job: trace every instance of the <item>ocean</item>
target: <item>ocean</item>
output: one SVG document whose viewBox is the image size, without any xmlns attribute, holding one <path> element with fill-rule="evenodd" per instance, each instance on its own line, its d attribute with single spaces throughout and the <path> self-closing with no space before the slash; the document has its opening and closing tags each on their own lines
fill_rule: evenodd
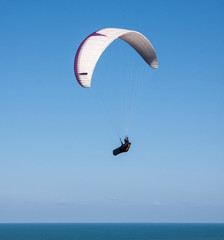
<svg viewBox="0 0 224 240">
<path fill-rule="evenodd" d="M 98 223 L 94 224 L 90 223 L 89 224 L 83 223 L 54 223 L 38 224 L 34 223 L 28 224 L 7 224 L 2 223 L 0 226 L 0 240 L 224 240 L 224 224 L 160 224 L 136 223 L 127 224 L 123 223 L 105 224 Z"/>
</svg>

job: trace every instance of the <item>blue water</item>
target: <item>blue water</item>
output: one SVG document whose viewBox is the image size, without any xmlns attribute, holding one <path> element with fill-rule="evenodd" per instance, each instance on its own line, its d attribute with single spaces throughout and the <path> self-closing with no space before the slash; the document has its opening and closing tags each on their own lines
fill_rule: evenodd
<svg viewBox="0 0 224 240">
<path fill-rule="evenodd" d="M 224 224 L 0 224 L 0 240 L 224 240 Z"/>
</svg>

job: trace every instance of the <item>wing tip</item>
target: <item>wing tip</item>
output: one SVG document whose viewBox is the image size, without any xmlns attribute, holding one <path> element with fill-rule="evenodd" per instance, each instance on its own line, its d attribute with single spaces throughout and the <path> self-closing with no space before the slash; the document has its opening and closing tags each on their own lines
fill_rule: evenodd
<svg viewBox="0 0 224 240">
<path fill-rule="evenodd" d="M 150 66 L 154 69 L 158 69 L 158 63 L 157 59 L 153 61 L 150 63 Z"/>
</svg>

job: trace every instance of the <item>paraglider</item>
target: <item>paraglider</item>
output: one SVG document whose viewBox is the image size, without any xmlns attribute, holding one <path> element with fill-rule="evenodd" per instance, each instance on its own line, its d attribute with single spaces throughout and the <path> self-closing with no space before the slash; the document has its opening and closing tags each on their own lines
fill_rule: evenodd
<svg viewBox="0 0 224 240">
<path fill-rule="evenodd" d="M 81 44 L 78 49 L 76 53 L 74 65 L 74 70 L 76 78 L 80 85 L 85 88 L 91 88 L 91 81 L 94 69 L 99 58 L 104 51 L 112 42 L 118 38 L 122 39 L 134 48 L 151 68 L 157 69 L 158 65 L 157 56 L 155 51 L 148 39 L 140 33 L 135 31 L 128 30 L 115 28 L 106 28 L 95 32 L 89 35 Z"/>
<path fill-rule="evenodd" d="M 106 48 L 115 40 L 119 38 L 123 40 L 128 43 L 131 47 L 135 49 L 144 60 L 151 68 L 156 69 L 158 68 L 158 64 L 157 57 L 156 53 L 153 47 L 147 38 L 139 32 L 130 30 L 115 28 L 105 28 L 92 33 L 81 43 L 76 53 L 74 64 L 74 70 L 76 78 L 78 82 L 82 87 L 87 88 L 91 88 L 91 82 L 93 73 L 98 60 Z M 128 137 L 126 137 L 120 147 L 114 150 L 112 154 L 117 155 L 123 152 L 127 152 L 129 149 L 131 144 L 128 139 Z"/>
<path fill-rule="evenodd" d="M 113 151 L 113 155 L 115 156 L 121 153 L 126 152 L 129 150 L 131 143 L 131 141 L 130 143 L 128 138 L 127 136 L 124 140 L 124 144 L 120 138 L 121 144 L 122 145 L 114 150 Z"/>
</svg>

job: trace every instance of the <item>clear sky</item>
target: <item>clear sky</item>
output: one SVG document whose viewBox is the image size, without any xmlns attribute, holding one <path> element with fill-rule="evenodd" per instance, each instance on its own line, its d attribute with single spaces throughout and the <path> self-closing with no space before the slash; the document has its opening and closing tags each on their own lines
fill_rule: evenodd
<svg viewBox="0 0 224 240">
<path fill-rule="evenodd" d="M 224 222 L 224 57 L 224 1 L 170 1 L 130 0 L 60 1 L 56 0 L 26 1 L 0 0 L 0 222 Z M 139 31 L 151 41 L 158 55 L 159 70 L 150 69 L 132 48 L 120 40 L 116 41 L 104 52 L 95 69 L 92 89 L 82 89 L 76 81 L 73 70 L 74 56 L 79 45 L 86 36 L 99 29 L 108 27 L 124 28 Z M 144 80 L 144 86 L 139 93 L 132 123 L 128 133 L 132 142 L 131 151 L 115 158 L 112 154 L 112 150 L 119 145 L 119 140 L 112 126 L 115 121 L 123 127 L 127 124 L 122 108 L 125 97 L 125 90 L 134 85 L 136 79 Z M 103 93 L 100 98 L 97 91 Z"/>
</svg>

